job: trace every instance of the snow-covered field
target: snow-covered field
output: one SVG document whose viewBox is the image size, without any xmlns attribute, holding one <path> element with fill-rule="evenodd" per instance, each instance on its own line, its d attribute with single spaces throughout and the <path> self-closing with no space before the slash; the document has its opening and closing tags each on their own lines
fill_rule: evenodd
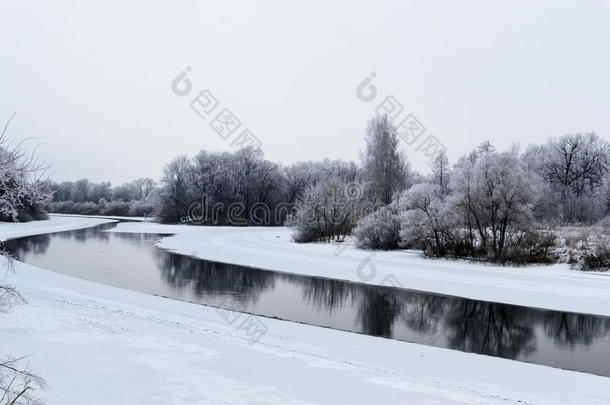
<svg viewBox="0 0 610 405">
<path fill-rule="evenodd" d="M 49 404 L 118 404 L 329 403 L 547 403 L 552 404 L 607 403 L 610 398 L 610 379 L 602 377 L 513 361 L 355 334 L 271 319 L 263 319 L 268 330 L 257 343 L 250 345 L 244 331 L 227 322 L 216 309 L 115 288 L 57 274 L 18 262 L 17 273 L 9 278 L 29 302 L 0 317 L 0 355 L 29 355 L 30 366 L 46 378 L 49 386 L 42 394 Z M 55 218 L 49 221 L 21 226 L 0 223 L 0 239 L 36 232 L 36 224 L 44 231 L 65 229 L 69 219 L 74 227 L 92 219 Z M 271 235 L 261 231 L 240 228 L 244 236 L 235 239 L 237 243 L 251 242 L 250 247 L 235 248 L 239 259 L 258 243 L 263 258 L 269 257 Z M 199 241 L 200 246 L 212 241 L 230 252 L 228 239 L 237 234 L 220 230 L 218 235 L 208 234 Z M 279 233 L 280 261 L 305 255 L 285 252 L 289 242 L 282 240 L 283 230 L 265 230 Z M 194 241 L 196 230 L 188 230 L 181 238 Z M 312 251 L 325 260 L 321 246 L 311 246 Z M 357 258 L 346 249 L 339 257 Z"/>
<path fill-rule="evenodd" d="M 297 244 L 291 241 L 291 231 L 286 228 L 253 227 L 249 228 L 223 227 L 207 227 L 180 225 L 165 225 L 150 223 L 121 223 L 112 231 L 129 232 L 174 233 L 174 236 L 163 238 L 159 243 L 160 247 L 205 259 L 264 268 L 279 271 L 326 277 L 373 284 L 399 284 L 406 288 L 484 300 L 557 310 L 605 315 L 610 315 L 610 274 L 604 273 L 581 272 L 571 269 L 567 264 L 510 268 L 458 261 L 424 259 L 418 253 L 401 251 L 387 252 L 370 252 L 357 249 L 350 245 L 308 244 Z"/>
</svg>

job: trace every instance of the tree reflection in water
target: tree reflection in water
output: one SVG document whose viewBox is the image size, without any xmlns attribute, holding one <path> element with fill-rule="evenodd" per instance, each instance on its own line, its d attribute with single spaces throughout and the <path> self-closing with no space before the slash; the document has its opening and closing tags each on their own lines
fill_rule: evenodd
<svg viewBox="0 0 610 405">
<path fill-rule="evenodd" d="M 358 300 L 360 293 L 358 289 L 342 281 L 323 278 L 317 278 L 286 274 L 281 276 L 290 282 L 301 286 L 302 290 L 302 298 L 304 302 L 319 311 L 324 311 L 330 314 L 343 307 L 352 306 L 354 302 Z"/>
<path fill-rule="evenodd" d="M 229 295 L 233 301 L 244 303 L 257 301 L 264 290 L 274 287 L 275 273 L 223 263 L 206 261 L 157 249 L 154 253 L 164 280 L 174 287 L 182 289 L 190 288 L 200 298 L 206 298 L 205 303 L 210 302 L 206 299 L 213 299 Z"/>
<path fill-rule="evenodd" d="M 429 334 L 434 335 L 441 327 L 442 318 L 444 315 L 447 298 L 438 295 L 415 293 L 407 293 L 404 305 L 401 312 L 401 320 L 406 326 L 419 334 Z"/>
<path fill-rule="evenodd" d="M 368 291 L 361 295 L 361 299 L 358 308 L 358 317 L 361 321 L 362 332 L 375 336 L 393 337 L 393 329 L 396 319 L 399 315 L 401 310 L 402 297 L 394 291 L 386 291 L 382 288 L 362 288 Z"/>
<path fill-rule="evenodd" d="M 24 257 L 29 254 L 38 255 L 43 255 L 47 250 L 51 241 L 51 236 L 47 234 L 42 234 L 24 238 L 9 240 L 2 243 L 2 245 L 15 259 L 22 261 Z"/>
<path fill-rule="evenodd" d="M 572 348 L 579 344 L 590 345 L 597 339 L 602 338 L 607 338 L 610 332 L 610 318 L 606 318 L 597 316 L 571 313 L 564 313 L 549 311 L 544 315 L 544 329 L 547 335 L 553 339 L 556 345 Z"/>
<path fill-rule="evenodd" d="M 465 351 L 508 358 L 516 358 L 521 355 L 533 352 L 536 348 L 536 341 L 533 327 L 536 323 L 536 318 L 529 316 L 527 308 L 495 303 L 457 299 L 453 299 L 445 318 L 449 337 L 449 347 Z"/>
</svg>

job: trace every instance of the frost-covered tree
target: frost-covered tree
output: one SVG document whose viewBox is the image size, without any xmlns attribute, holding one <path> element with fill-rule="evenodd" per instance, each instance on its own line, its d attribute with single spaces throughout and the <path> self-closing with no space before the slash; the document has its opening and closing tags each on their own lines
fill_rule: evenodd
<svg viewBox="0 0 610 405">
<path fill-rule="evenodd" d="M 485 140 L 478 146 L 475 152 L 479 157 L 482 156 L 496 152 L 496 148 L 495 147 L 489 140 Z"/>
<path fill-rule="evenodd" d="M 314 162 L 309 161 L 305 162 L 297 162 L 284 168 L 283 170 L 286 181 L 286 201 L 290 204 L 294 203 L 297 199 L 301 197 L 308 186 L 315 184 L 324 177 L 324 171 L 321 162 Z"/>
<path fill-rule="evenodd" d="M 43 208 L 50 198 L 45 182 L 46 166 L 38 160 L 35 151 L 29 152 L 25 149 L 23 143 L 18 143 L 15 147 L 8 139 L 6 133 L 10 123 L 11 117 L 0 134 L 0 221 L 27 221 L 46 217 Z"/>
<path fill-rule="evenodd" d="M 489 252 L 492 260 L 501 260 L 511 237 L 529 224 L 532 218 L 531 206 L 535 199 L 533 185 L 522 163 L 512 155 L 508 153 L 489 152 L 474 160 L 463 160 L 456 170 L 455 179 L 453 186 L 456 191 L 456 203 L 463 213 L 468 230 L 476 232 L 479 248 L 484 251 Z"/>
<path fill-rule="evenodd" d="M 283 180 L 280 175 L 280 170 L 278 165 L 265 159 L 262 150 L 259 148 L 248 147 L 237 151 L 235 155 L 236 181 L 237 188 L 236 193 L 237 200 L 244 206 L 243 217 L 249 223 L 253 214 L 253 208 L 257 205 L 271 208 L 276 206 L 280 199 L 278 194 L 282 192 L 283 184 Z"/>
<path fill-rule="evenodd" d="M 147 199 L 154 192 L 156 188 L 156 184 L 154 180 L 150 178 L 138 178 L 130 183 L 130 187 L 132 190 L 132 199 L 138 201 Z M 109 188 L 110 183 L 101 183 L 104 189 Z M 105 198 L 105 195 L 100 196 Z"/>
<path fill-rule="evenodd" d="M 323 179 L 314 185 L 310 185 L 296 203 L 294 211 L 287 219 L 287 225 L 295 229 L 294 240 L 298 242 L 325 241 L 340 240 L 350 234 L 360 216 L 362 202 L 359 195 L 352 195 L 349 191 L 351 185 L 338 175 L 334 174 Z"/>
<path fill-rule="evenodd" d="M 110 182 L 103 182 L 99 183 L 89 183 L 89 189 L 87 193 L 89 197 L 88 201 L 96 202 L 103 198 L 106 200 L 112 200 L 112 188 Z"/>
<path fill-rule="evenodd" d="M 337 175 L 342 178 L 344 182 L 355 182 L 362 174 L 361 169 L 357 166 L 355 162 L 348 161 L 324 159 L 323 161 L 315 162 L 310 161 L 304 162 L 297 162 L 284 168 L 283 173 L 285 179 L 286 189 L 285 187 L 286 194 L 285 201 L 290 204 L 294 202 L 303 195 L 307 187 L 314 185 L 328 176 Z"/>
<path fill-rule="evenodd" d="M 188 209 L 193 199 L 189 192 L 189 180 L 191 168 L 191 164 L 187 156 L 181 155 L 165 166 L 161 180 L 161 186 L 157 209 L 157 215 L 163 222 L 178 222 L 184 217 L 188 215 Z"/>
<path fill-rule="evenodd" d="M 567 135 L 550 141 L 546 146 L 547 157 L 543 166 L 543 174 L 546 180 L 560 189 L 564 195 L 570 192 L 577 196 L 590 192 L 603 185 L 604 176 L 608 173 L 610 162 L 610 148 L 607 142 L 603 141 L 594 133 Z"/>
<path fill-rule="evenodd" d="M 420 248 L 427 254 L 437 256 L 446 256 L 455 240 L 453 232 L 456 225 L 454 206 L 441 198 L 441 192 L 439 184 L 416 184 L 400 196 L 399 205 L 402 215 L 400 235 L 405 245 Z"/>
<path fill-rule="evenodd" d="M 380 202 L 384 204 L 389 204 L 395 194 L 405 189 L 407 183 L 408 167 L 406 159 L 399 151 L 399 140 L 396 128 L 390 118 L 386 115 L 378 115 L 368 122 L 365 140 L 366 142 L 365 150 L 362 155 L 363 177 L 367 184 L 367 197 L 373 202 Z"/>
<path fill-rule="evenodd" d="M 451 169 L 450 167 L 449 160 L 444 149 L 435 157 L 432 167 L 432 183 L 439 185 L 439 197 L 443 200 L 448 196 L 450 191 L 449 186 Z"/>
<path fill-rule="evenodd" d="M 160 218 L 163 222 L 173 222 L 187 218 L 191 223 L 211 225 L 276 225 L 282 222 L 289 209 L 286 199 L 286 182 L 281 166 L 265 159 L 263 153 L 259 148 L 247 147 L 233 153 L 200 151 L 192 160 L 182 157 L 180 166 L 184 169 L 179 171 L 174 163 L 170 171 L 173 176 L 164 175 L 158 201 Z M 189 207 L 197 206 L 195 215 L 189 215 Z M 181 185 L 176 184 L 179 176 Z M 177 177 L 178 172 L 184 173 Z M 169 212 L 173 214 L 161 214 Z"/>
<path fill-rule="evenodd" d="M 608 181 L 608 175 L 610 167 L 610 145 L 593 133 L 586 134 L 570 134 L 557 138 L 553 138 L 543 145 L 529 145 L 523 156 L 523 160 L 528 169 L 532 170 L 548 184 L 545 195 L 540 197 L 556 201 L 556 204 L 538 204 L 535 210 L 536 217 L 548 221 L 559 219 L 566 222 L 580 222 L 591 223 L 596 221 L 606 213 L 605 186 Z"/>
<path fill-rule="evenodd" d="M 35 396 L 34 391 L 42 389 L 46 386 L 46 382 L 40 377 L 30 370 L 27 365 L 24 365 L 25 360 L 21 358 L 8 357 L 0 360 L 0 403 L 10 405 L 41 405 L 44 403 Z"/>
<path fill-rule="evenodd" d="M 386 250 L 397 249 L 400 244 L 400 219 L 397 200 L 388 205 L 380 207 L 379 209 L 360 219 L 357 224 L 354 230 L 354 234 L 356 238 L 356 243 L 359 248 L 368 249 L 375 249 Z"/>
<path fill-rule="evenodd" d="M 76 181 L 73 186 L 71 196 L 71 200 L 75 202 L 85 202 L 89 201 L 90 195 L 89 190 L 90 192 L 90 185 L 88 179 L 83 178 Z"/>
</svg>

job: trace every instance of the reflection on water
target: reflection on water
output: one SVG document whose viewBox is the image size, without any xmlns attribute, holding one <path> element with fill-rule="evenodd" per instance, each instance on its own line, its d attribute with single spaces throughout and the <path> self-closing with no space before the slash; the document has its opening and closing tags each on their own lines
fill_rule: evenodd
<svg viewBox="0 0 610 405">
<path fill-rule="evenodd" d="M 242 309 L 255 314 L 395 339 L 530 362 L 610 376 L 610 318 L 583 314 L 566 313 L 459 298 L 379 286 L 372 286 L 328 279 L 274 272 L 192 258 L 156 248 L 154 244 L 162 235 L 135 234 L 102 232 L 116 225 L 108 224 L 92 228 L 22 238 L 6 242 L 6 246 L 19 260 L 62 273 L 106 284 L 193 302 L 233 309 Z"/>
</svg>

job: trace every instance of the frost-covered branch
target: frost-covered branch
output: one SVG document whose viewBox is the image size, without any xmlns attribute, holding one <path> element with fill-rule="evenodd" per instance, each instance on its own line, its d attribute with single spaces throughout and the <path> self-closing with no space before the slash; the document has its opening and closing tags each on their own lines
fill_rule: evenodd
<svg viewBox="0 0 610 405">
<path fill-rule="evenodd" d="M 0 135 L 0 220 L 18 221 L 25 212 L 41 207 L 49 201 L 50 196 L 45 187 L 45 183 L 48 167 L 45 163 L 40 161 L 36 153 L 38 146 L 34 147 L 29 153 L 24 146 L 26 140 L 16 143 L 8 139 L 6 134 L 14 115 L 14 113 L 4 126 Z"/>
<path fill-rule="evenodd" d="M 34 391 L 45 388 L 46 382 L 40 377 L 30 370 L 27 364 L 23 365 L 24 357 L 16 358 L 8 357 L 0 361 L 0 405 L 33 405 L 42 404 L 41 400 L 35 397 Z"/>
</svg>

